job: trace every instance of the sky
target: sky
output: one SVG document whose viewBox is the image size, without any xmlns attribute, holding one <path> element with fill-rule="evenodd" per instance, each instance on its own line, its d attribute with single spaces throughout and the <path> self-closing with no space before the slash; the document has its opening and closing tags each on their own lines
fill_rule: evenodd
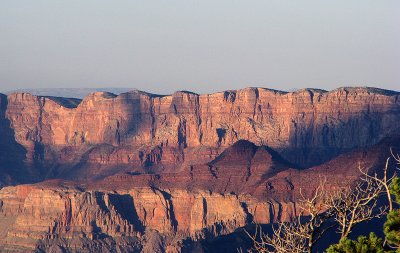
<svg viewBox="0 0 400 253">
<path fill-rule="evenodd" d="M 250 0 L 246 1 L 226 0 L 171 0 L 165 1 L 139 0 L 63 0 L 0 0 L 0 91 L 25 88 L 122 87 L 133 88 L 155 93 L 166 94 L 179 90 L 188 90 L 199 93 L 206 93 L 248 87 L 264 87 L 282 90 L 290 90 L 309 87 L 329 90 L 344 86 L 372 86 L 400 91 L 400 0 L 394 0 Z"/>
</svg>

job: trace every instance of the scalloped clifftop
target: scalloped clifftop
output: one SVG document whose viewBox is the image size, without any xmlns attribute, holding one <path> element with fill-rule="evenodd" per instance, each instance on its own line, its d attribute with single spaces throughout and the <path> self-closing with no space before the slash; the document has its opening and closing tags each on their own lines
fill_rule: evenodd
<svg viewBox="0 0 400 253">
<path fill-rule="evenodd" d="M 188 92 L 179 92 L 166 96 L 155 95 L 139 91 L 124 93 L 118 96 L 110 93 L 98 92 L 89 95 L 83 100 L 35 96 L 25 93 L 18 93 L 2 96 L 1 119 L 2 131 L 7 133 L 2 143 L 10 142 L 21 151 L 31 179 L 47 178 L 60 175 L 88 161 L 101 164 L 113 164 L 132 165 L 138 168 L 160 165 L 153 170 L 175 167 L 184 162 L 200 159 L 202 163 L 211 160 L 226 147 L 241 139 L 248 140 L 258 145 L 267 145 L 277 150 L 288 160 L 306 167 L 324 162 L 341 153 L 360 147 L 372 145 L 399 129 L 400 115 L 400 104 L 399 93 L 373 88 L 340 88 L 329 92 L 315 89 L 305 89 L 290 93 L 260 88 L 247 88 L 240 90 L 201 95 Z M 201 155 L 195 157 L 191 154 L 201 149 Z M 6 167 L 2 169 L 9 174 Z M 108 175 L 112 172 L 103 172 Z"/>
</svg>

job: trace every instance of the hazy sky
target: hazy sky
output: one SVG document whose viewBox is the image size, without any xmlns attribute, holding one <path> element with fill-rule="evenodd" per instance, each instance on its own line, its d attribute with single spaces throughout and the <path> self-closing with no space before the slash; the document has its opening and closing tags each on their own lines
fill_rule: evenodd
<svg viewBox="0 0 400 253">
<path fill-rule="evenodd" d="M 308 0 L 273 0 L 248 1 L 222 0 L 173 0 L 153 1 L 117 0 L 113 1 L 91 0 L 17 0 L 0 0 L 0 90 L 23 88 L 66 87 L 130 87 L 157 93 L 170 93 L 176 90 L 189 90 L 202 93 L 252 86 L 258 86 L 286 90 L 295 88 L 312 87 L 331 89 L 341 86 L 360 85 L 400 90 L 400 0 Z"/>
</svg>

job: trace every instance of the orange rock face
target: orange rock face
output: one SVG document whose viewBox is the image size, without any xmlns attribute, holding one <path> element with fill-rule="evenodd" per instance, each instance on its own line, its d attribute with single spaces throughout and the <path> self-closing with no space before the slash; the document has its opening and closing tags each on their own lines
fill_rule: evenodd
<svg viewBox="0 0 400 253">
<path fill-rule="evenodd" d="M 213 194 L 201 191 L 195 192 L 190 192 L 183 190 L 176 190 L 169 192 L 148 188 L 134 188 L 128 191 L 116 192 L 92 191 L 81 191 L 74 189 L 44 188 L 39 186 L 31 186 L 28 192 L 20 186 L 15 187 L 7 187 L 1 190 L 0 224 L 4 225 L 7 220 L 15 220 L 11 226 L 1 226 L 6 229 L 5 236 L 0 242 L 5 245 L 9 242 L 21 241 L 28 244 L 26 241 L 35 239 L 78 238 L 98 239 L 103 235 L 114 237 L 129 236 L 141 237 L 145 228 L 167 234 L 176 232 L 182 235 L 197 237 L 201 237 L 203 230 L 209 228 L 211 234 L 217 235 L 232 232 L 237 228 L 246 225 L 247 215 L 238 197 L 234 195 Z M 21 191 L 26 194 L 15 193 Z"/>
<path fill-rule="evenodd" d="M 308 89 L 290 93 L 258 88 L 250 88 L 236 91 L 229 91 L 207 95 L 199 95 L 188 92 L 178 92 L 166 97 L 135 91 L 117 96 L 109 93 L 93 93 L 82 100 L 50 97 L 39 97 L 24 93 L 0 95 L 0 186 L 37 182 L 47 179 L 57 179 L 39 183 L 5 187 L 0 190 L 0 251 L 25 251 L 37 249 L 47 252 L 158 252 L 185 252 L 190 242 L 228 234 L 252 222 L 268 224 L 278 220 L 289 220 L 299 213 L 297 205 L 300 189 L 303 194 L 310 194 L 317 186 L 321 178 L 330 178 L 327 191 L 350 184 L 359 176 L 358 165 L 360 161 L 370 171 L 378 170 L 388 154 L 389 146 L 394 147 L 399 143 L 395 136 L 400 128 L 400 102 L 398 93 L 370 88 L 342 88 L 329 92 Z"/>
<path fill-rule="evenodd" d="M 39 177 L 44 174 L 48 177 L 56 176 L 77 165 L 83 160 L 100 164 L 107 170 L 116 164 L 138 167 L 159 165 L 156 170 L 167 167 L 179 167 L 184 157 L 193 162 L 198 159 L 203 163 L 212 160 L 219 151 L 241 139 L 248 140 L 258 145 L 267 145 L 278 151 L 288 160 L 306 167 L 326 161 L 338 154 L 356 148 L 375 144 L 388 135 L 395 133 L 399 127 L 400 111 L 400 101 L 398 93 L 369 88 L 342 88 L 329 92 L 317 90 L 304 90 L 288 93 L 259 88 L 250 88 L 236 91 L 229 91 L 207 95 L 199 95 L 187 92 L 177 92 L 169 96 L 159 96 L 137 91 L 122 94 L 118 96 L 108 93 L 93 93 L 83 100 L 42 97 L 38 97 L 22 93 L 11 94 L 2 104 L 4 117 L 14 135 L 13 141 L 21 147 L 28 165 L 42 171 L 38 172 L 33 169 L 30 173 Z M 198 149 L 208 151 L 202 156 L 190 155 Z M 167 152 L 158 152 L 157 148 Z"/>
<path fill-rule="evenodd" d="M 301 188 L 302 194 L 310 194 L 320 183 L 319 179 L 330 177 L 325 187 L 329 192 L 354 182 L 359 175 L 358 167 L 359 163 L 366 169 L 379 172 L 380 166 L 389 153 L 389 146 L 398 149 L 398 139 L 384 142 L 371 148 L 342 155 L 325 164 L 305 170 L 291 169 L 285 161 L 277 154 L 265 147 L 259 147 L 249 142 L 241 141 L 236 143 L 207 165 L 193 165 L 191 170 L 175 173 L 162 173 L 158 175 L 119 174 L 91 184 L 80 184 L 58 180 L 49 181 L 37 184 L 6 187 L 0 190 L 0 225 L 3 229 L 0 244 L 2 250 L 32 250 L 38 247 L 45 249 L 57 245 L 72 252 L 79 251 L 85 246 L 89 252 L 96 251 L 98 245 L 104 252 L 114 252 L 106 247 L 108 239 L 123 244 L 125 249 L 132 249 L 154 251 L 154 245 L 158 245 L 151 236 L 154 231 L 163 238 L 162 248 L 168 252 L 181 252 L 184 240 L 196 240 L 224 235 L 253 222 L 266 224 L 281 220 L 289 221 L 299 213 L 297 202 Z M 72 241 L 76 248 L 69 248 Z M 131 241 L 135 238 L 137 245 Z"/>
</svg>

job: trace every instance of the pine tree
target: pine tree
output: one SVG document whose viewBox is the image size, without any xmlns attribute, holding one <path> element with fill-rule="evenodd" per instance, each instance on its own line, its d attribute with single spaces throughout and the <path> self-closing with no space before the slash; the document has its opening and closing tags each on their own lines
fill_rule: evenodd
<svg viewBox="0 0 400 253">
<path fill-rule="evenodd" d="M 358 237 L 357 241 L 345 238 L 341 240 L 338 244 L 331 245 L 326 252 L 331 253 L 383 253 L 385 252 L 383 246 L 383 241 L 382 239 L 377 237 L 374 233 L 370 233 L 369 237 L 363 236 Z"/>
<path fill-rule="evenodd" d="M 400 209 L 397 209 L 390 211 L 388 215 L 387 216 L 387 220 L 384 225 L 384 232 L 387 240 L 391 246 L 393 246 L 397 248 L 397 252 L 400 252 Z M 397 202 L 400 200 L 400 178 L 395 178 L 392 182 L 390 188 L 390 192 L 394 195 Z"/>
<path fill-rule="evenodd" d="M 387 220 L 384 225 L 384 231 L 387 241 L 392 245 L 398 248 L 400 247 L 400 210 L 398 209 L 390 212 L 387 216 Z M 400 252 L 400 248 L 396 251 Z"/>
</svg>

